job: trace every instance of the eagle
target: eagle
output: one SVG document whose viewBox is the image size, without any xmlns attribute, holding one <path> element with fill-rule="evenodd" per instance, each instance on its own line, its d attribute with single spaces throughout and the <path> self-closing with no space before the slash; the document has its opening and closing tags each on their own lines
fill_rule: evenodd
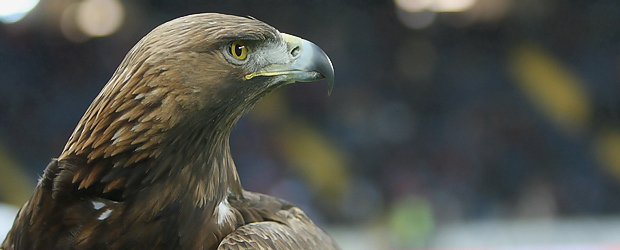
<svg viewBox="0 0 620 250">
<path fill-rule="evenodd" d="M 19 211 L 10 230 L 0 248 L 7 250 L 62 249 L 340 249 L 334 240 L 312 222 L 301 209 L 284 200 L 243 189 L 230 151 L 229 136 L 235 123 L 265 95 L 281 86 L 295 82 L 308 82 L 327 79 L 330 93 L 334 80 L 333 66 L 325 52 L 312 42 L 281 32 L 269 25 L 254 18 L 211 13 L 203 13 L 181 17 L 158 26 L 141 39 L 129 52 L 80 120 L 60 155 L 48 164 L 31 197 Z"/>
</svg>

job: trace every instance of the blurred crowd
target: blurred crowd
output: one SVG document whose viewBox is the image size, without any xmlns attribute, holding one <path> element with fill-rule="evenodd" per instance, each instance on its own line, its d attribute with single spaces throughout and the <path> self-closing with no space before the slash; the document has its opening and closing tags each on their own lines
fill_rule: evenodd
<svg viewBox="0 0 620 250">
<path fill-rule="evenodd" d="M 206 1 L 138 0 L 122 2 L 123 20 L 116 32 L 99 38 L 75 34 L 60 26 L 65 10 L 78 1 L 44 1 L 18 22 L 0 24 L 0 150 L 26 173 L 24 181 L 31 189 L 49 160 L 59 154 L 78 120 L 131 47 L 152 28 L 176 17 L 199 12 L 216 12 L 255 17 L 285 32 L 303 37 L 319 45 L 331 57 L 336 73 L 336 85 L 332 95 L 328 97 L 326 84 L 296 84 L 287 86 L 265 99 L 236 126 L 231 137 L 232 151 L 245 188 L 282 197 L 300 206 L 321 224 L 362 225 L 381 224 L 394 231 L 406 232 L 401 241 L 427 237 L 435 225 L 453 221 L 492 218 L 539 218 L 620 214 L 620 53 L 620 2 L 601 0 L 490 0 L 448 1 L 416 0 Z M 441 9 L 440 2 L 464 2 L 460 9 Z"/>
</svg>

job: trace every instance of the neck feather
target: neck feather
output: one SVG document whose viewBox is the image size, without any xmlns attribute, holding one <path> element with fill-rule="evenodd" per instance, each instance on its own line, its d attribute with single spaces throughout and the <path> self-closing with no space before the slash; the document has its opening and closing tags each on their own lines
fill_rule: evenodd
<svg viewBox="0 0 620 250">
<path fill-rule="evenodd" d="M 70 171 L 59 180 L 90 195 L 96 195 L 121 200 L 143 194 L 144 190 L 165 191 L 166 198 L 160 197 L 159 200 L 165 203 L 184 197 L 201 206 L 212 203 L 217 204 L 230 192 L 237 196 L 241 195 L 241 187 L 236 169 L 230 153 L 229 140 L 230 130 L 240 115 L 223 109 L 205 110 L 193 113 L 180 109 L 168 110 L 164 107 L 142 106 L 138 105 L 127 112 L 142 114 L 135 119 L 116 112 L 96 112 L 98 115 L 92 115 L 97 109 L 92 106 L 78 125 L 59 159 L 60 162 L 65 162 Z"/>
</svg>

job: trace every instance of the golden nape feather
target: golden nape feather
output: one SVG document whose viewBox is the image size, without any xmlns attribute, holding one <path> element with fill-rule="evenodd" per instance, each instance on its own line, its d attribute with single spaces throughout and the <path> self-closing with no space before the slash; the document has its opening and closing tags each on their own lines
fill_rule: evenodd
<svg viewBox="0 0 620 250">
<path fill-rule="evenodd" d="M 298 81 L 314 81 L 327 78 L 331 91 L 334 75 L 330 60 L 318 46 L 306 40 L 283 33 L 256 19 L 209 13 L 186 16 L 165 23 L 151 31 L 133 47 L 79 122 L 60 156 L 49 163 L 31 198 L 20 210 L 11 229 L 1 247 L 6 250 L 45 249 L 338 249 L 337 244 L 298 208 L 288 202 L 269 196 L 246 191 L 242 188 L 230 151 L 228 141 L 233 124 L 262 97 L 278 87 Z"/>
</svg>

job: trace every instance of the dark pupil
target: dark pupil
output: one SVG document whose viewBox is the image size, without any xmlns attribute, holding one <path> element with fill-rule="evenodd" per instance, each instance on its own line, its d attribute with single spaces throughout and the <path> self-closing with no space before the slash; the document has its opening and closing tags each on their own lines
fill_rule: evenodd
<svg viewBox="0 0 620 250">
<path fill-rule="evenodd" d="M 242 45 L 236 44 L 234 48 L 235 55 L 237 56 L 241 56 L 242 54 L 242 50 L 244 46 Z"/>
</svg>

